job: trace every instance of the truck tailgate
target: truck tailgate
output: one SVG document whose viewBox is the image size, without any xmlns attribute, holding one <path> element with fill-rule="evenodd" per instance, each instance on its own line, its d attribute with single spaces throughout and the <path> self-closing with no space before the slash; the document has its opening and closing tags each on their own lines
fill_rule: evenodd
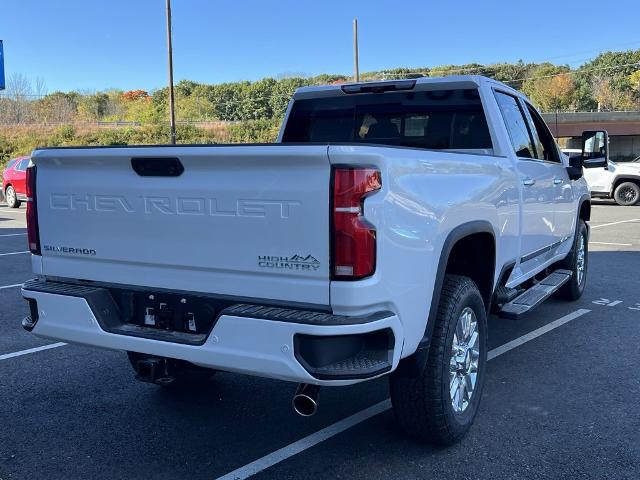
<svg viewBox="0 0 640 480">
<path fill-rule="evenodd" d="M 244 297 L 322 304 L 329 304 L 329 201 L 330 169 L 326 146 L 249 145 L 245 146 L 199 146 L 50 149 L 36 150 L 32 158 L 37 168 L 37 195 L 43 275 Z M 132 168 L 132 158 L 148 169 L 160 165 L 158 176 L 142 176 Z M 178 159 L 184 170 L 178 177 L 167 168 L 167 158 Z"/>
</svg>

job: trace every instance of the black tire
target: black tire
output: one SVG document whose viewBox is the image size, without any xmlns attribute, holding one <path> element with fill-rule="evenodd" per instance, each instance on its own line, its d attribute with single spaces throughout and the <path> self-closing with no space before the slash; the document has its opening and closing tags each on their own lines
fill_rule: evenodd
<svg viewBox="0 0 640 480">
<path fill-rule="evenodd" d="M 19 208 L 21 204 L 21 201 L 17 199 L 17 195 L 15 191 L 11 185 L 10 185 L 6 188 L 5 193 L 5 197 L 8 207 L 13 208 Z"/>
<path fill-rule="evenodd" d="M 578 300 L 582 295 L 585 289 L 588 269 L 588 230 L 585 222 L 581 218 L 578 223 L 572 249 L 569 254 L 563 261 L 559 263 L 559 268 L 570 270 L 573 272 L 571 279 L 558 290 L 555 295 L 556 297 L 564 300 L 573 301 Z M 582 275 L 579 274 L 580 260 L 580 242 L 582 239 L 583 245 Z"/>
<path fill-rule="evenodd" d="M 636 204 L 640 199 L 640 186 L 633 182 L 623 182 L 617 186 L 614 192 L 614 199 L 617 204 L 623 206 L 631 206 Z"/>
<path fill-rule="evenodd" d="M 395 417 L 401 428 L 412 437 L 418 440 L 441 445 L 449 445 L 461 439 L 473 424 L 481 398 L 485 379 L 487 356 L 487 325 L 486 312 L 482 297 L 475 283 L 468 277 L 452 275 L 446 275 L 442 290 L 434 330 L 429 350 L 424 367 L 413 372 L 397 371 L 390 375 L 390 393 Z M 454 411 L 450 390 L 452 381 L 450 364 L 454 334 L 461 314 L 468 307 L 472 309 L 477 322 L 479 349 L 476 383 L 466 407 L 461 413 Z"/>
<path fill-rule="evenodd" d="M 175 368 L 174 381 L 166 383 L 157 383 L 155 384 L 167 389 L 192 389 L 206 385 L 211 378 L 217 371 L 197 366 L 185 361 L 175 360 L 174 362 Z M 138 373 L 136 366 L 138 361 L 150 358 L 158 358 L 150 355 L 134 352 L 126 352 L 134 372 Z"/>
</svg>

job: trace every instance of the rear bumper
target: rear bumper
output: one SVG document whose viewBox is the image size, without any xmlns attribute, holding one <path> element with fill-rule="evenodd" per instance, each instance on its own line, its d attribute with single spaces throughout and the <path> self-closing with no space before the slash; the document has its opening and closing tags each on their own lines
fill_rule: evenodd
<svg viewBox="0 0 640 480">
<path fill-rule="evenodd" d="M 161 339 L 151 329 L 137 328 L 133 333 L 130 328 L 113 328 L 118 323 L 105 289 L 48 282 L 33 281 L 25 283 L 22 289 L 23 298 L 30 300 L 32 322 L 26 324 L 35 335 L 57 340 L 117 350 L 130 351 L 183 360 L 208 368 L 297 382 L 324 385 L 346 385 L 378 377 L 395 369 L 400 359 L 403 341 L 402 325 L 397 315 L 390 312 L 379 312 L 363 317 L 346 317 L 305 311 L 236 304 L 221 310 L 210 332 L 199 343 L 172 341 L 169 335 Z"/>
</svg>

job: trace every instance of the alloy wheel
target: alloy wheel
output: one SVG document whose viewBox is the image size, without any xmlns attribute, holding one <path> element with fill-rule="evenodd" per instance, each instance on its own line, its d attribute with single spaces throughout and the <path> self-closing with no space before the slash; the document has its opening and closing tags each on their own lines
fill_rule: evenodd
<svg viewBox="0 0 640 480">
<path fill-rule="evenodd" d="M 12 187 L 8 187 L 6 191 L 6 201 L 9 206 L 14 205 L 16 200 L 16 195 L 14 190 Z"/>
<path fill-rule="evenodd" d="M 584 277 L 585 263 L 585 242 L 584 235 L 580 235 L 578 242 L 577 256 L 576 261 L 576 269 L 577 281 L 578 285 L 582 285 Z"/>
<path fill-rule="evenodd" d="M 458 413 L 464 412 L 469 405 L 476 385 L 480 352 L 479 353 L 480 344 L 479 339 L 478 324 L 475 313 L 470 307 L 465 307 L 458 318 L 453 339 L 450 362 L 450 397 L 453 410 Z"/>
<path fill-rule="evenodd" d="M 637 199 L 637 194 L 636 190 L 629 186 L 626 186 L 622 187 L 618 195 L 621 200 L 628 204 L 633 204 Z"/>
</svg>

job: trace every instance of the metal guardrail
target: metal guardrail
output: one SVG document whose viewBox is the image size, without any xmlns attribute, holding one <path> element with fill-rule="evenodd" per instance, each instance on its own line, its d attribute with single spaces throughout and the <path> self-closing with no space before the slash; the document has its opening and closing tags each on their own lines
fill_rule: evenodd
<svg viewBox="0 0 640 480">
<path fill-rule="evenodd" d="M 141 126 L 142 124 L 141 122 L 135 121 L 98 121 L 97 120 L 96 125 L 101 126 L 111 126 L 115 127 L 122 126 Z"/>
</svg>

